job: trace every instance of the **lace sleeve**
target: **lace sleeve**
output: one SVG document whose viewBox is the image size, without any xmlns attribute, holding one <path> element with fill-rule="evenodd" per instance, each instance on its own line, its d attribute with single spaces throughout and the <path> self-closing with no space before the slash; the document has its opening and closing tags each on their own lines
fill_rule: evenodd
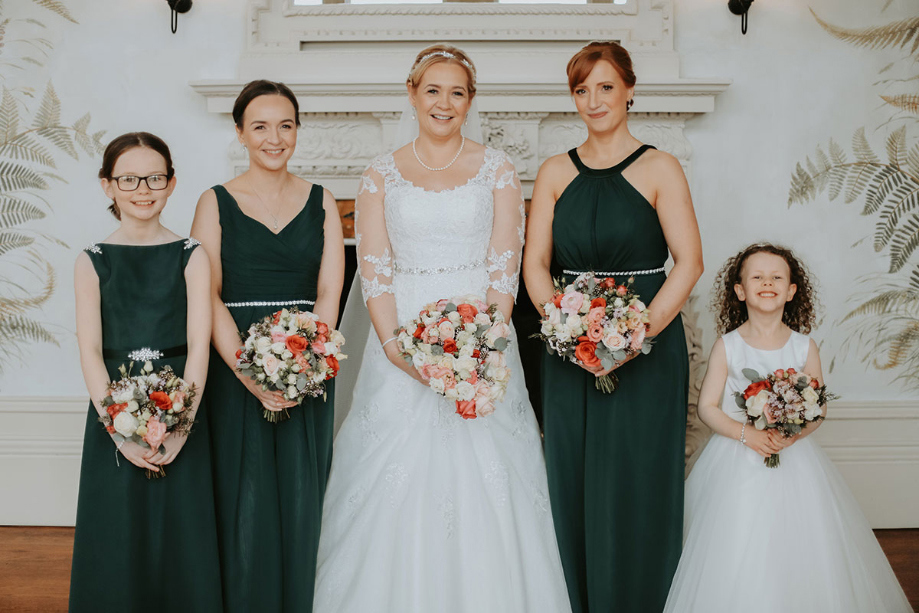
<svg viewBox="0 0 919 613">
<path fill-rule="evenodd" d="M 512 162 L 505 155 L 503 162 L 497 167 L 493 192 L 494 196 L 494 219 L 491 239 L 488 250 L 489 289 L 509 295 L 516 299 L 518 288 L 525 229 L 525 211 L 522 186 Z"/>
<path fill-rule="evenodd" d="M 392 258 L 384 214 L 384 185 L 382 176 L 371 166 L 361 177 L 361 186 L 355 204 L 355 235 L 357 248 L 358 268 L 363 296 L 365 302 L 386 293 L 393 294 L 392 281 Z"/>
</svg>

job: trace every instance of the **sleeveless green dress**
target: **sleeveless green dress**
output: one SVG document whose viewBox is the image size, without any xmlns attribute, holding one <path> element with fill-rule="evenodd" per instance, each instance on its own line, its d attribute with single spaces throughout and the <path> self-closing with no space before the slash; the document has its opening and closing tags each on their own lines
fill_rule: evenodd
<svg viewBox="0 0 919 613">
<path fill-rule="evenodd" d="M 225 611 L 271 613 L 285 611 L 307 612 L 311 610 L 324 494 L 331 463 L 333 425 L 334 385 L 327 381 L 327 398 L 309 398 L 289 411 L 291 419 L 274 424 L 263 419 L 261 405 L 237 378 L 233 370 L 212 350 L 206 401 L 213 416 L 211 423 L 212 452 Z M 306 204 L 293 220 L 276 235 L 263 224 L 244 214 L 228 191 L 221 185 L 215 186 L 221 229 L 222 296 L 240 331 L 287 305 L 310 311 L 315 300 L 324 239 L 323 188 L 314 184 Z M 278 304 L 298 301 L 296 305 Z"/>
<path fill-rule="evenodd" d="M 595 376 L 555 355 L 544 355 L 541 379 L 546 459 L 551 502 L 559 547 L 574 613 L 653 613 L 662 611 L 681 552 L 682 537 L 685 425 L 688 396 L 688 352 L 680 316 L 658 335 L 651 354 L 639 356 L 616 370 L 621 385 L 609 395 L 595 389 Z M 655 209 L 620 173 L 651 146 L 645 144 L 621 163 L 609 169 L 590 169 L 582 163 L 575 148 L 568 152 L 579 173 L 556 202 L 553 226 L 553 275 L 573 280 L 575 275 L 563 271 L 625 272 L 654 270 L 663 267 L 669 252 Z M 648 305 L 665 281 L 664 272 L 634 275 L 633 288 Z"/>
<path fill-rule="evenodd" d="M 145 471 L 121 456 L 116 463 L 116 449 L 91 402 L 85 427 L 69 603 L 70 612 L 123 611 L 161 613 L 165 611 L 222 612 L 222 608 L 206 408 L 200 404 L 194 429 L 176 459 L 166 467 L 165 478 L 146 479 Z M 99 278 L 104 361 L 111 379 L 121 378 L 117 367 L 129 364 L 128 353 L 146 347 L 163 352 L 164 358 L 152 361 L 156 369 L 169 364 L 180 377 L 184 371 L 187 348 L 187 308 L 184 270 L 198 241 L 182 240 L 160 245 L 136 246 L 101 243 L 86 249 Z M 144 362 L 135 362 L 132 374 L 138 374 Z"/>
</svg>

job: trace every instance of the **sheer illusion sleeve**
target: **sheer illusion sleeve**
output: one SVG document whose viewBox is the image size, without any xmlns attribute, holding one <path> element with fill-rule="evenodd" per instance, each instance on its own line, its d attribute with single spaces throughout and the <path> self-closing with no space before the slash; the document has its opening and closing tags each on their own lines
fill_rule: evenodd
<svg viewBox="0 0 919 613">
<path fill-rule="evenodd" d="M 358 267 L 363 297 L 365 302 L 385 294 L 393 295 L 392 280 L 393 273 L 391 249 L 384 216 L 384 186 L 382 176 L 370 166 L 361 177 L 361 186 L 355 204 L 355 233 L 357 249 Z"/>
<path fill-rule="evenodd" d="M 494 197 L 494 219 L 491 240 L 488 248 L 487 269 L 489 276 L 488 302 L 498 302 L 501 294 L 509 296 L 515 301 L 518 288 L 525 228 L 525 211 L 522 186 L 512 162 L 504 154 L 502 163 L 497 167 L 493 191 Z"/>
</svg>

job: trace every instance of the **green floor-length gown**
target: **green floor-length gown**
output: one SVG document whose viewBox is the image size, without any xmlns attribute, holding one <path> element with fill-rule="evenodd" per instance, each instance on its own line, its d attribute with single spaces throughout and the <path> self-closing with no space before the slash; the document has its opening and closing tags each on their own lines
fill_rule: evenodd
<svg viewBox="0 0 919 613">
<path fill-rule="evenodd" d="M 688 354 L 680 316 L 658 335 L 651 354 L 639 356 L 617 370 L 620 387 L 609 395 L 596 390 L 594 375 L 554 355 L 544 355 L 541 378 L 546 458 L 551 500 L 559 546 L 574 613 L 654 613 L 662 611 L 680 555 L 682 537 L 685 423 L 688 388 Z M 655 209 L 620 173 L 651 146 L 644 145 L 622 162 L 609 169 L 586 168 L 574 149 L 568 153 L 579 173 L 556 202 L 553 225 L 553 274 L 573 280 L 574 275 L 563 271 L 628 272 L 662 268 L 669 252 Z M 648 305 L 666 279 L 663 273 L 634 275 L 633 288 Z"/>
<path fill-rule="evenodd" d="M 90 403 L 85 429 L 70 590 L 70 612 L 94 612 L 111 611 L 162 613 L 168 611 L 220 612 L 222 607 L 206 407 L 201 403 L 193 430 L 176 459 L 165 468 L 166 477 L 147 479 L 145 471 L 120 455 L 116 463 L 116 448 Z M 162 351 L 165 357 L 151 361 L 156 369 L 168 364 L 182 377 L 187 355 L 187 301 L 184 268 L 198 242 L 186 239 L 160 245 L 134 246 L 100 243 L 86 249 L 98 276 L 100 285 L 103 355 L 110 378 L 119 379 L 118 366 L 130 364 L 129 353 L 144 348 Z M 131 375 L 139 374 L 144 362 L 135 362 Z"/>
<path fill-rule="evenodd" d="M 331 463 L 333 422 L 333 381 L 326 382 L 327 398 L 309 398 L 289 411 L 291 419 L 274 424 L 263 419 L 261 403 L 242 384 L 216 351 L 212 351 L 206 401 L 213 417 L 211 423 L 214 477 L 225 610 L 232 612 L 307 612 L 311 610 L 324 494 Z M 228 307 L 240 331 L 246 331 L 251 324 L 283 308 L 278 305 L 251 305 L 255 302 L 315 301 L 323 246 L 323 189 L 315 184 L 302 211 L 277 234 L 243 213 L 230 193 L 219 184 L 213 188 L 217 196 L 221 229 L 222 301 L 243 306 Z M 312 305 L 298 304 L 300 310 L 312 310 Z"/>
</svg>

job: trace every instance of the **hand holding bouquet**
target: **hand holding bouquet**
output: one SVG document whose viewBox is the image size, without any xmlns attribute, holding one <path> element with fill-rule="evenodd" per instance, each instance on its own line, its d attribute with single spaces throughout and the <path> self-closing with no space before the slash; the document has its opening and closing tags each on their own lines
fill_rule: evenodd
<svg viewBox="0 0 919 613">
<path fill-rule="evenodd" d="M 169 365 L 154 373 L 153 365 L 149 361 L 144 364 L 141 375 L 129 376 L 129 371 L 122 365 L 120 369 L 122 378 L 109 384 L 106 397 L 100 402 L 107 414 L 99 419 L 117 442 L 130 441 L 146 448 L 158 450 L 162 454 L 167 453 L 163 443 L 168 434 L 188 435 L 193 422 L 190 412 L 196 392 L 195 387 L 176 375 Z M 147 470 L 147 478 L 165 476 L 164 467 L 160 466 L 159 472 Z"/>
<path fill-rule="evenodd" d="M 593 369 L 612 369 L 615 363 L 640 352 L 646 355 L 651 349 L 651 341 L 647 334 L 649 327 L 649 312 L 639 296 L 630 290 L 631 277 L 626 285 L 616 285 L 614 278 L 596 278 L 593 272 L 580 274 L 570 285 L 563 287 L 559 279 L 554 280 L 556 292 L 552 300 L 543 305 L 544 316 L 539 334 L 532 335 L 547 343 L 547 349 L 572 362 Z M 596 388 L 606 394 L 616 389 L 619 380 L 613 372 L 596 378 Z"/>
<path fill-rule="evenodd" d="M 416 319 L 395 331 L 400 352 L 406 360 L 412 364 L 432 390 L 456 402 L 457 413 L 467 420 L 494 413 L 494 403 L 503 398 L 510 375 L 504 354 L 507 347 L 510 329 L 497 305 L 487 305 L 479 298 L 472 296 L 462 296 L 449 300 L 445 299 L 426 305 Z"/>
<path fill-rule="evenodd" d="M 245 344 L 237 353 L 236 369 L 240 374 L 250 377 L 266 391 L 275 391 L 281 393 L 285 399 L 299 404 L 307 397 L 325 396 L 325 381 L 333 378 L 339 373 L 339 361 L 348 357 L 340 352 L 345 340 L 342 334 L 317 319 L 314 313 L 293 308 L 279 311 L 251 325 L 246 333 L 240 334 Z M 289 418 L 288 410 L 270 411 L 264 408 L 263 417 L 273 423 Z"/>
<path fill-rule="evenodd" d="M 745 411 L 748 422 L 753 424 L 757 430 L 777 429 L 786 439 L 797 435 L 810 423 L 818 422 L 824 418 L 821 407 L 838 396 L 827 391 L 827 385 L 820 385 L 817 379 L 803 373 L 798 373 L 794 368 L 780 369 L 763 377 L 751 369 L 743 369 L 743 374 L 753 382 L 742 392 L 735 392 L 735 399 L 738 406 Z M 771 468 L 779 466 L 779 453 L 764 458 L 764 463 Z"/>
</svg>

